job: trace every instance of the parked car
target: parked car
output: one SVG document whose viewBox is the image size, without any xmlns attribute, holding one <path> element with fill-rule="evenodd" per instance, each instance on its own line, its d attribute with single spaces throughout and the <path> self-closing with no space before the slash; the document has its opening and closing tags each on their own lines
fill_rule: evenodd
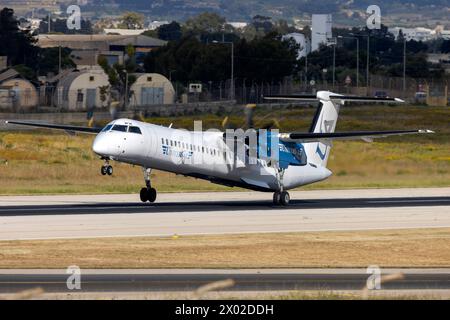
<svg viewBox="0 0 450 320">
<path fill-rule="evenodd" d="M 425 104 L 426 102 L 427 97 L 427 93 L 422 91 L 419 91 L 415 93 L 415 101 L 416 103 Z"/>
<path fill-rule="evenodd" d="M 389 98 L 389 96 L 387 92 L 385 91 L 376 91 L 374 95 L 375 98 Z"/>
</svg>

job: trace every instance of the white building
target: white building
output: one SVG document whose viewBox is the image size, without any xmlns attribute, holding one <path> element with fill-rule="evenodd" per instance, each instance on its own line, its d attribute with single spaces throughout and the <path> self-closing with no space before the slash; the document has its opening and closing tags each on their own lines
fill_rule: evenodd
<svg viewBox="0 0 450 320">
<path fill-rule="evenodd" d="M 299 59 L 308 55 L 311 51 L 311 44 L 310 39 L 307 38 L 304 34 L 300 33 L 291 33 L 284 36 L 283 35 L 283 39 L 287 39 L 292 38 L 300 47 L 297 54 L 297 59 Z"/>
<path fill-rule="evenodd" d="M 440 31 L 439 35 L 442 39 L 446 40 L 450 40 L 450 30 L 443 30 L 441 31 Z"/>
<path fill-rule="evenodd" d="M 400 32 L 400 30 L 407 41 L 413 40 L 418 41 L 428 41 L 433 39 L 436 37 L 436 33 L 434 30 L 426 28 L 421 27 L 413 28 L 409 28 L 395 27 L 393 28 L 389 28 L 389 30 L 388 31 L 394 35 L 396 39 L 398 39 Z"/>
<path fill-rule="evenodd" d="M 321 44 L 328 44 L 328 39 L 332 38 L 332 14 L 312 14 L 312 25 L 311 30 L 312 34 L 311 51 L 318 50 Z"/>
<path fill-rule="evenodd" d="M 155 30 L 161 26 L 164 25 L 170 24 L 170 22 L 168 21 L 153 21 L 149 23 L 148 28 L 150 30 Z"/>
<path fill-rule="evenodd" d="M 238 30 L 239 30 L 243 29 L 248 26 L 248 23 L 246 22 L 229 22 L 225 24 L 231 25 L 234 28 Z"/>
<path fill-rule="evenodd" d="M 135 36 L 140 35 L 146 31 L 150 30 L 148 29 L 121 29 L 117 28 L 113 29 L 109 28 L 105 28 L 103 31 L 104 34 L 108 35 L 112 35 L 131 36 Z"/>
</svg>

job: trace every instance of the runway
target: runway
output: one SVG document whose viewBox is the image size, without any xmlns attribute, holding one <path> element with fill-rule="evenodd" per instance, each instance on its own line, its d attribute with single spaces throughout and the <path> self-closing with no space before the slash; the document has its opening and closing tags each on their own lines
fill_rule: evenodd
<svg viewBox="0 0 450 320">
<path fill-rule="evenodd" d="M 450 227 L 450 188 L 431 188 L 427 189 L 392 189 L 321 191 L 299 191 L 291 192 L 292 204 L 288 207 L 272 206 L 271 194 L 249 192 L 191 193 L 161 194 L 156 204 L 141 204 L 137 195 L 27 196 L 0 197 L 0 240 L 64 239 L 71 238 L 157 236 L 247 233 L 365 230 L 386 229 L 427 228 Z"/>
<path fill-rule="evenodd" d="M 14 293 L 39 287 L 47 293 L 62 293 L 77 292 L 81 293 L 98 292 L 173 292 L 194 291 L 203 286 L 219 281 L 231 280 L 235 283 L 223 289 L 227 291 L 278 291 L 301 290 L 360 290 L 364 288 L 370 275 L 363 269 L 267 269 L 255 270 L 251 269 L 235 270 L 210 270 L 206 269 L 176 270 L 81 270 L 80 279 L 80 290 L 69 290 L 67 286 L 68 274 L 63 270 L 0 270 L 0 294 Z M 382 271 L 381 276 L 398 275 L 394 281 L 382 282 L 381 289 L 386 290 L 450 290 L 450 269 L 388 269 Z"/>
</svg>

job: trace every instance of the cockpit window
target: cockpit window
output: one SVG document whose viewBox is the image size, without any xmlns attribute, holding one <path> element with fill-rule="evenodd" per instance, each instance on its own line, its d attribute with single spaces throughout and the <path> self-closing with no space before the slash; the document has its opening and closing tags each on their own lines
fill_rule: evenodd
<svg viewBox="0 0 450 320">
<path fill-rule="evenodd" d="M 104 128 L 103 129 L 101 132 L 105 132 L 109 131 L 112 127 L 112 125 L 110 124 L 108 125 Z"/>
<path fill-rule="evenodd" d="M 112 130 L 116 131 L 125 132 L 127 131 L 127 126 L 125 125 L 114 125 L 112 129 Z"/>
<path fill-rule="evenodd" d="M 140 129 L 139 127 L 131 126 L 129 128 L 129 132 L 131 133 L 142 134 Z"/>
</svg>

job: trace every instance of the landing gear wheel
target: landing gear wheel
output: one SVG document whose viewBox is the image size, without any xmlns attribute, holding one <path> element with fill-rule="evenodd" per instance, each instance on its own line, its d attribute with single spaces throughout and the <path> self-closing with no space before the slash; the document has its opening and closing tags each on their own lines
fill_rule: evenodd
<svg viewBox="0 0 450 320">
<path fill-rule="evenodd" d="M 106 172 L 110 177 L 113 173 L 113 167 L 109 165 L 109 166 L 106 167 Z"/>
<path fill-rule="evenodd" d="M 147 190 L 147 188 L 142 188 L 140 192 L 140 197 L 141 201 L 145 203 L 146 202 L 148 201 Z"/>
<path fill-rule="evenodd" d="M 279 205 L 281 201 L 281 193 L 277 191 L 277 192 L 274 193 L 273 198 L 273 204 L 275 205 Z"/>
<path fill-rule="evenodd" d="M 282 193 L 281 191 L 280 198 L 280 203 L 284 206 L 285 206 L 289 205 L 290 201 L 290 196 L 288 192 L 284 191 Z"/>
<path fill-rule="evenodd" d="M 107 170 L 106 166 L 102 166 L 101 169 L 101 173 L 102 175 L 106 175 L 107 174 Z"/>
<path fill-rule="evenodd" d="M 156 189 L 152 188 L 148 189 L 147 190 L 147 197 L 148 201 L 152 203 L 155 202 L 157 195 Z"/>
</svg>

